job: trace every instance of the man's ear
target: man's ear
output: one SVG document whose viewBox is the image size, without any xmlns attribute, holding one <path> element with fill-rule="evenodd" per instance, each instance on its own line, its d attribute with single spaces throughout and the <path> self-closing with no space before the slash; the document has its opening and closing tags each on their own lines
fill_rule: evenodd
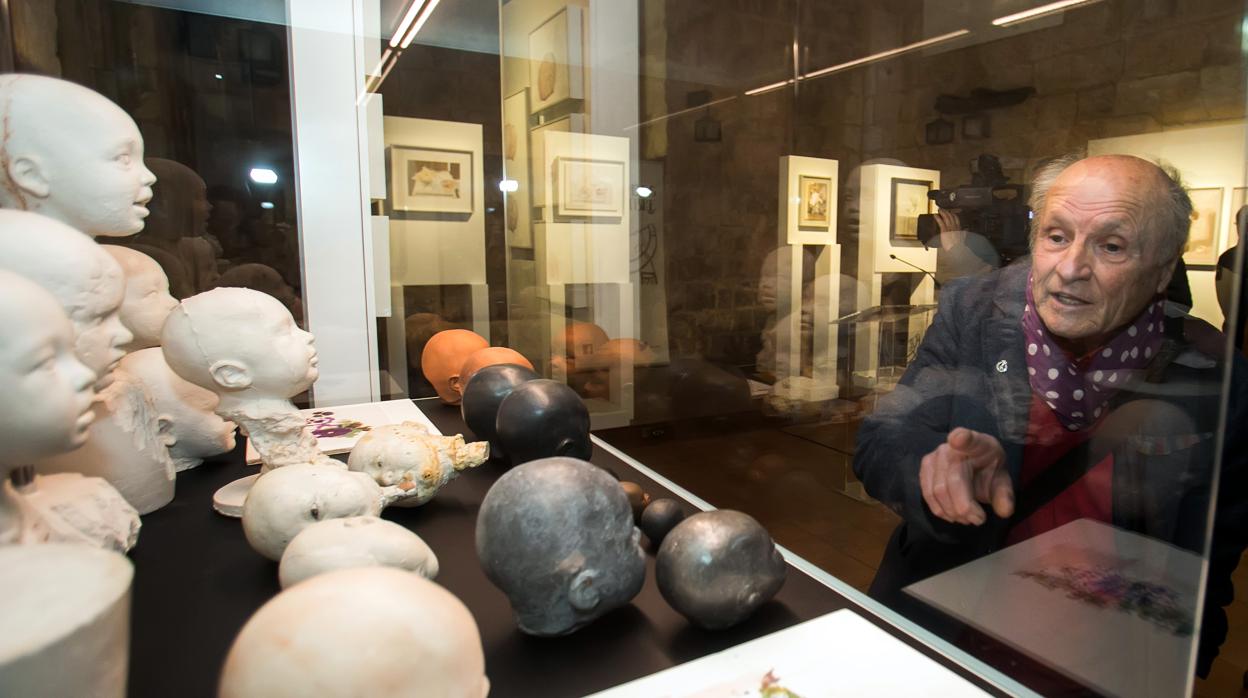
<svg viewBox="0 0 1248 698">
<path fill-rule="evenodd" d="M 581 570 L 572 578 L 568 591 L 569 602 L 577 610 L 583 612 L 592 611 L 598 604 L 600 600 L 600 595 L 597 585 L 598 573 L 594 570 Z"/>
<path fill-rule="evenodd" d="M 253 381 L 247 368 L 239 362 L 226 360 L 220 360 L 212 364 L 209 369 L 210 374 L 217 385 L 228 390 L 242 390 L 250 387 Z"/>
<path fill-rule="evenodd" d="M 14 184 L 23 191 L 37 198 L 47 198 L 50 193 L 50 183 L 38 159 L 34 156 L 24 155 L 14 159 L 9 169 L 10 176 Z"/>
<path fill-rule="evenodd" d="M 1160 275 L 1159 282 L 1156 293 L 1164 294 L 1176 270 L 1181 255 L 1169 263 L 1163 264 L 1160 270 Z"/>
<path fill-rule="evenodd" d="M 160 414 L 157 419 L 158 425 L 158 432 L 161 443 L 168 448 L 172 448 L 177 442 L 177 438 L 173 431 L 174 422 L 173 418 L 166 414 Z"/>
</svg>

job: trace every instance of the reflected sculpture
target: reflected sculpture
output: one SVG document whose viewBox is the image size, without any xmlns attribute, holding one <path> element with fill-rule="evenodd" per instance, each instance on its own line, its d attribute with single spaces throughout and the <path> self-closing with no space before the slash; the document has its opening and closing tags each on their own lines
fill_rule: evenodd
<svg viewBox="0 0 1248 698">
<path fill-rule="evenodd" d="M 630 602 L 644 584 L 645 562 L 628 500 L 617 481 L 606 471 L 576 458 L 546 458 L 521 465 L 504 474 L 491 488 L 482 502 L 476 528 L 476 550 L 487 577 L 508 596 L 520 630 L 531 635 L 556 636 L 573 632 L 607 612 Z"/>
</svg>

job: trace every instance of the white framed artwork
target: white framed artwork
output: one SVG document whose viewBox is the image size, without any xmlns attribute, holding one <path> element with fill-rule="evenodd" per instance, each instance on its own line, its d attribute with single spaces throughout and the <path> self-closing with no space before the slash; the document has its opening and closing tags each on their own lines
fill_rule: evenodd
<svg viewBox="0 0 1248 698">
<path fill-rule="evenodd" d="M 546 170 L 546 135 L 552 133 L 584 133 L 584 116 L 580 114 L 572 114 L 542 124 L 533 128 L 530 132 L 530 147 L 532 206 L 536 208 L 543 208 L 547 205 L 546 196 L 547 186 L 553 179 L 553 170 Z"/>
<path fill-rule="evenodd" d="M 530 153 L 527 127 L 528 117 L 528 91 L 526 87 L 503 100 L 503 168 L 505 178 L 516 183 L 515 190 L 504 193 L 505 224 L 510 247 L 532 248 L 533 244 L 532 212 L 529 157 Z"/>
<path fill-rule="evenodd" d="M 395 211 L 464 214 L 473 213 L 473 170 L 472 153 L 467 151 L 420 148 L 394 145 L 390 147 L 392 207 Z"/>
<path fill-rule="evenodd" d="M 782 242 L 789 244 L 826 245 L 836 243 L 839 164 L 837 160 L 790 155 L 781 157 L 779 172 L 779 209 L 781 217 Z"/>
<path fill-rule="evenodd" d="M 623 216 L 626 199 L 625 167 L 623 162 L 571 157 L 559 157 L 555 161 L 556 194 L 554 198 L 554 213 L 557 218 L 618 218 Z"/>
<path fill-rule="evenodd" d="M 579 7 L 570 5 L 561 9 L 531 32 L 529 36 L 529 84 L 532 91 L 530 108 L 534 114 L 557 105 L 568 99 L 584 99 L 583 69 L 582 12 Z"/>
</svg>

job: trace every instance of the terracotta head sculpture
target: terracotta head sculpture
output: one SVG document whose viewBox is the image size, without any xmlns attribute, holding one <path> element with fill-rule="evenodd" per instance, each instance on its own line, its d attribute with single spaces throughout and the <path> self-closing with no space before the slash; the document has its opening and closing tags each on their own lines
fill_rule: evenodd
<svg viewBox="0 0 1248 698">
<path fill-rule="evenodd" d="M 452 329 L 440 332 L 432 337 L 425 346 L 421 356 L 421 370 L 437 392 L 440 399 L 447 404 L 459 404 L 461 397 L 461 370 L 466 359 L 475 352 L 489 346 L 487 340 L 473 332 L 461 329 Z"/>
<path fill-rule="evenodd" d="M 463 392 L 471 378 L 481 369 L 487 366 L 503 364 L 512 364 L 533 370 L 533 365 L 522 355 L 514 350 L 504 347 L 488 347 L 478 350 L 469 355 L 460 368 L 458 379 L 453 382 L 452 387 L 462 400 Z"/>
</svg>

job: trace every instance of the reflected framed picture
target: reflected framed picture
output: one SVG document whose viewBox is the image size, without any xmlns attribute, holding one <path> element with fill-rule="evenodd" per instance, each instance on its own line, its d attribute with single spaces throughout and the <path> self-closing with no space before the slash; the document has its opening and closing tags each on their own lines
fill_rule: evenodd
<svg viewBox="0 0 1248 698">
<path fill-rule="evenodd" d="M 531 217 L 528 130 L 527 87 L 522 89 L 503 100 L 503 169 L 505 178 L 516 183 L 513 190 L 504 192 L 505 225 L 510 247 L 531 248 L 533 244 Z"/>
<path fill-rule="evenodd" d="M 831 221 L 831 201 L 832 183 L 831 178 L 805 175 L 799 175 L 799 210 L 798 223 L 799 227 L 809 227 L 824 230 L 828 229 Z"/>
<path fill-rule="evenodd" d="M 1212 188 L 1196 188 L 1187 190 L 1193 205 L 1193 209 L 1187 244 L 1184 249 L 1183 259 L 1188 268 L 1211 268 L 1216 263 L 1218 254 L 1217 233 L 1219 229 L 1218 220 L 1222 205 L 1223 190 L 1220 186 Z"/>
<path fill-rule="evenodd" d="M 569 5 L 558 11 L 530 33 L 529 38 L 530 109 L 535 114 L 570 99 L 583 99 L 582 13 L 579 7 Z"/>
<path fill-rule="evenodd" d="M 555 215 L 559 217 L 591 218 L 596 217 L 618 218 L 624 215 L 625 198 L 624 163 L 611 161 L 576 158 L 557 158 L 556 163 L 556 194 L 554 198 Z"/>
<path fill-rule="evenodd" d="M 933 182 L 929 181 L 892 177 L 891 182 L 891 193 L 889 215 L 889 239 L 895 244 L 904 244 L 919 245 L 917 233 L 918 215 L 929 213 L 931 204 L 927 194 L 933 187 Z"/>
<path fill-rule="evenodd" d="M 1222 249 L 1227 249 L 1239 243 L 1240 235 L 1237 218 L 1239 210 L 1244 206 L 1248 204 L 1248 188 L 1240 187 L 1231 189 L 1231 204 L 1229 210 L 1229 219 L 1223 227 L 1227 229 L 1228 234 Z"/>
<path fill-rule="evenodd" d="M 473 165 L 471 152 L 397 146 L 390 146 L 392 207 L 396 211 L 468 214 L 473 213 Z"/>
<path fill-rule="evenodd" d="M 541 124 L 530 131 L 530 146 L 532 206 L 537 210 L 546 207 L 546 192 L 548 183 L 552 180 L 554 166 L 547 170 L 544 163 L 546 158 L 545 144 L 546 134 L 552 132 L 584 133 L 584 116 L 580 114 L 573 114 Z M 542 220 L 542 212 L 535 211 L 533 220 Z"/>
</svg>

